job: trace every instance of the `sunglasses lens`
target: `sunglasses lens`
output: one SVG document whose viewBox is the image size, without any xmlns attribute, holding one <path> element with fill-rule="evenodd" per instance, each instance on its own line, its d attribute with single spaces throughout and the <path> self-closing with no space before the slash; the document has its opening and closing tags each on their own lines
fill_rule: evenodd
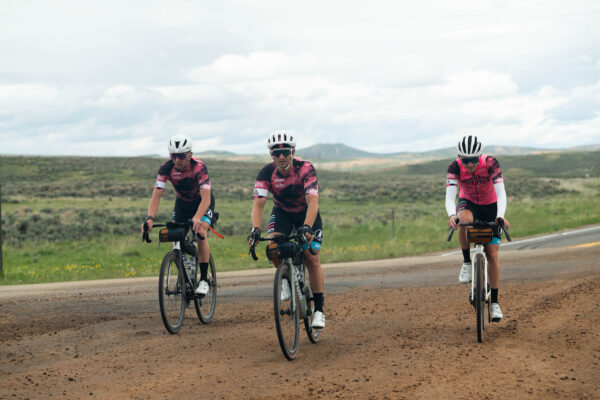
<svg viewBox="0 0 600 400">
<path fill-rule="evenodd" d="M 170 154 L 171 159 L 175 160 L 176 159 L 183 160 L 186 156 L 188 154 L 184 153 L 178 153 L 176 154 Z"/>
<path fill-rule="evenodd" d="M 471 163 L 472 164 L 477 162 L 478 160 L 478 158 L 476 157 L 472 157 L 470 158 L 464 158 L 462 159 L 463 163 L 467 164 Z"/>
<path fill-rule="evenodd" d="M 284 157 L 286 157 L 290 155 L 291 154 L 290 150 L 274 150 L 272 154 L 276 157 L 280 157 L 283 154 Z"/>
</svg>

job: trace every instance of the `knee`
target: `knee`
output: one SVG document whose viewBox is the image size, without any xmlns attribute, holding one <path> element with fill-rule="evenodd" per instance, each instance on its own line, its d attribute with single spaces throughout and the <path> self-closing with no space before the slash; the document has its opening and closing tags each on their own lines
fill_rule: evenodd
<svg viewBox="0 0 600 400">
<path fill-rule="evenodd" d="M 319 261 L 320 259 L 318 251 L 317 252 L 317 253 L 313 255 L 307 249 L 304 253 L 304 259 L 307 266 L 308 267 L 314 267 L 319 265 Z"/>
</svg>

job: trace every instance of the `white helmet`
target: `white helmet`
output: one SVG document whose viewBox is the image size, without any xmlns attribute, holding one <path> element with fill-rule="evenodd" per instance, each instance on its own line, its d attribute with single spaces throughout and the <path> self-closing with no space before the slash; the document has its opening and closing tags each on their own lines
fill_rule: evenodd
<svg viewBox="0 0 600 400">
<path fill-rule="evenodd" d="M 168 147 L 169 153 L 173 154 L 180 153 L 186 153 L 192 151 L 192 143 L 190 139 L 185 135 L 175 135 L 170 139 Z"/>
<path fill-rule="evenodd" d="M 482 155 L 482 143 L 478 140 L 476 136 L 464 136 L 458 144 L 457 148 L 459 157 L 476 157 Z"/>
<path fill-rule="evenodd" d="M 269 135 L 267 142 L 267 146 L 269 150 L 271 150 L 276 147 L 284 148 L 286 147 L 294 149 L 296 145 L 296 143 L 293 136 L 287 132 L 282 130 L 283 131 L 276 131 Z"/>
</svg>

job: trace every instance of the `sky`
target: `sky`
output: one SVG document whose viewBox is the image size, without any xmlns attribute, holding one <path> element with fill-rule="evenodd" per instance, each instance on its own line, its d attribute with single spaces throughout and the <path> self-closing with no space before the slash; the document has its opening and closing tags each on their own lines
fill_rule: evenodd
<svg viewBox="0 0 600 400">
<path fill-rule="evenodd" d="M 269 1 L 264 0 L 136 1 L 41 1 L 1 0 L 0 5 L 0 154 L 125 156 L 158 154 L 166 156 L 168 139 L 175 134 L 189 135 L 196 151 L 225 150 L 241 154 L 266 153 L 266 138 L 271 131 L 284 129 L 295 135 L 299 149 L 318 143 L 340 143 L 373 152 L 426 151 L 455 145 L 463 135 L 476 134 L 484 144 L 553 148 L 600 144 L 600 4 L 597 0 L 439 1 Z"/>
</svg>

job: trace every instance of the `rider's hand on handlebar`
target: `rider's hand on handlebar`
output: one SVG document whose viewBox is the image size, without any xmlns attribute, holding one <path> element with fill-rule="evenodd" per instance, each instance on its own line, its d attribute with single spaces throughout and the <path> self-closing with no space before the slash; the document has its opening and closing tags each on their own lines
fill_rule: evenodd
<svg viewBox="0 0 600 400">
<path fill-rule="evenodd" d="M 201 226 L 202 222 L 202 216 L 199 217 L 195 216 L 192 218 L 192 222 L 193 224 L 192 229 L 194 233 L 199 233 L 200 231 Z"/>
<path fill-rule="evenodd" d="M 248 236 L 247 238 L 248 240 L 248 245 L 251 246 L 254 242 L 254 241 L 259 239 L 261 235 L 261 229 L 257 227 L 253 227 L 251 232 Z"/>
<path fill-rule="evenodd" d="M 506 229 L 510 229 L 510 225 L 509 221 L 505 218 L 502 218 L 503 222 L 504 222 L 504 226 Z M 496 222 L 498 222 L 498 218 L 496 218 Z"/>
<path fill-rule="evenodd" d="M 141 226 L 141 233 L 144 233 L 146 228 L 145 228 L 147 225 L 147 231 L 149 234 L 153 227 L 153 219 L 147 219 Z"/>
<path fill-rule="evenodd" d="M 300 235 L 304 235 L 304 236 L 309 244 L 313 239 L 314 237 L 314 234 L 312 230 L 312 227 L 306 224 L 303 225 L 303 226 L 297 229 L 297 233 Z"/>
<path fill-rule="evenodd" d="M 455 216 L 457 215 L 454 215 L 450 217 L 448 221 L 448 226 L 453 229 L 455 230 L 458 229 L 458 218 Z"/>
</svg>

